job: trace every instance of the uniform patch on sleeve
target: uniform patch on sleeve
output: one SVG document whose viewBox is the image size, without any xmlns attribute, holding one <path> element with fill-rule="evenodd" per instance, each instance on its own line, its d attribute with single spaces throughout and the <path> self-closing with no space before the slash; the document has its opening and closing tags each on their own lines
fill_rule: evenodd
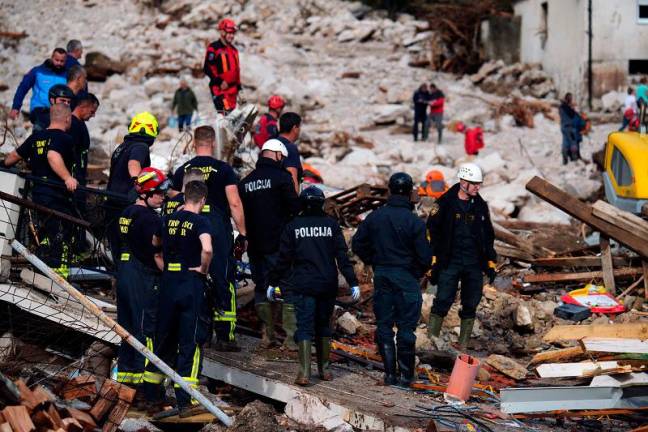
<svg viewBox="0 0 648 432">
<path fill-rule="evenodd" d="M 213 61 L 215 57 L 215 54 L 213 52 L 209 52 L 208 55 L 208 59 L 209 61 Z"/>
</svg>

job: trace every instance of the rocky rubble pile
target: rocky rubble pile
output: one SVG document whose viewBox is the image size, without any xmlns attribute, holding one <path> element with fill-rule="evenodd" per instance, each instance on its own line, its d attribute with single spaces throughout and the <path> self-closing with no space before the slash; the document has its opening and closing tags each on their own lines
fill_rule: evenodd
<svg viewBox="0 0 648 432">
<path fill-rule="evenodd" d="M 501 96 L 506 96 L 514 92 L 518 92 L 522 95 L 538 98 L 545 98 L 552 99 L 557 97 L 556 89 L 552 79 L 547 73 L 543 71 L 541 65 L 537 64 L 532 64 L 518 63 L 507 65 L 501 60 L 486 62 L 478 72 L 470 77 L 472 83 L 476 85 L 485 92 L 490 93 L 494 93 Z"/>
</svg>

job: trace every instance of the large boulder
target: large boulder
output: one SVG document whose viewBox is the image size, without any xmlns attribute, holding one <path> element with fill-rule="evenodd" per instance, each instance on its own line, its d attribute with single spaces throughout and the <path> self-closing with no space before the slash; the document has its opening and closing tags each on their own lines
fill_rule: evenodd
<svg viewBox="0 0 648 432">
<path fill-rule="evenodd" d="M 379 125 L 387 125 L 391 124 L 396 123 L 398 119 L 405 118 L 409 113 L 411 109 L 407 106 L 399 104 L 385 104 L 374 106 L 373 115 L 373 120 L 374 124 Z"/>
<path fill-rule="evenodd" d="M 103 82 L 111 75 L 116 74 L 121 74 L 125 72 L 127 65 L 123 62 L 115 60 L 100 52 L 87 52 L 84 66 L 87 72 L 88 80 Z"/>
</svg>

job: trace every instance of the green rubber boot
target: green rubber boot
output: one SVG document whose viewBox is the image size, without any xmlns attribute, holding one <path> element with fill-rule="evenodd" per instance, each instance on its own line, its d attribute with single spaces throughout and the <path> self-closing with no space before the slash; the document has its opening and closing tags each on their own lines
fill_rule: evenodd
<svg viewBox="0 0 648 432">
<path fill-rule="evenodd" d="M 316 339 L 316 350 L 319 378 L 324 381 L 330 381 L 334 379 L 331 373 L 328 369 L 330 356 L 330 347 L 331 337 L 322 337 Z"/>
<path fill-rule="evenodd" d="M 428 337 L 438 337 L 440 334 L 444 318 L 435 314 L 430 313 L 427 329 Z"/>
<path fill-rule="evenodd" d="M 262 333 L 261 348 L 267 349 L 276 345 L 274 330 L 273 314 L 272 313 L 271 304 L 266 302 L 254 305 L 258 316 L 262 322 Z"/>
<path fill-rule="evenodd" d="M 282 327 L 286 334 L 286 337 L 283 343 L 283 347 L 291 351 L 297 351 L 297 345 L 294 340 L 294 336 L 296 331 L 296 321 L 295 308 L 293 304 L 287 303 L 282 304 Z"/>
<path fill-rule="evenodd" d="M 312 344 L 310 340 L 299 341 L 298 348 L 298 355 L 299 369 L 295 384 L 302 386 L 306 386 L 309 384 L 311 365 L 311 346 Z"/>
<path fill-rule="evenodd" d="M 471 336 L 475 321 L 474 317 L 467 319 L 462 319 L 460 325 L 460 334 L 458 340 L 458 344 L 460 349 L 464 350 L 468 347 L 468 342 Z"/>
</svg>

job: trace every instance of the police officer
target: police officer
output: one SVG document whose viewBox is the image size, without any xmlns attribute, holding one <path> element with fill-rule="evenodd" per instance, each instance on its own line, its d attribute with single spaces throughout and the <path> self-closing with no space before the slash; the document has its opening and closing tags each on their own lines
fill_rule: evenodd
<svg viewBox="0 0 648 432">
<path fill-rule="evenodd" d="M 322 208 L 325 200 L 324 193 L 315 186 L 310 186 L 300 193 L 302 208 L 301 214 L 288 224 L 283 230 L 277 263 L 270 275 L 271 285 L 268 290 L 268 297 L 273 299 L 274 288 L 284 274 L 290 270 L 294 287 L 293 299 L 296 307 L 297 317 L 297 330 L 295 338 L 299 348 L 299 370 L 295 383 L 304 386 L 309 384 L 311 359 L 311 344 L 315 338 L 318 369 L 320 380 L 329 381 L 334 378 L 327 369 L 329 363 L 330 343 L 332 333 L 330 324 L 338 289 L 338 267 L 351 288 L 352 298 L 356 301 L 361 297 L 358 282 L 347 254 L 348 249 L 340 227 L 336 220 L 326 215 Z"/>
<path fill-rule="evenodd" d="M 372 212 L 360 225 L 352 240 L 352 249 L 365 264 L 373 266 L 374 274 L 374 310 L 377 324 L 376 335 L 376 342 L 385 367 L 385 384 L 393 385 L 399 382 L 396 370 L 396 361 L 398 365 L 401 385 L 408 386 L 415 379 L 415 347 L 416 337 L 414 332 L 420 316 L 422 300 L 418 279 L 424 275 L 430 263 L 431 251 L 426 236 L 425 223 L 412 212 L 413 206 L 410 201 L 413 185 L 412 177 L 403 172 L 392 175 L 389 181 L 390 196 L 387 201 L 386 205 Z M 395 347 L 393 327 L 394 323 L 398 329 Z"/>
<path fill-rule="evenodd" d="M 161 359 L 169 364 L 175 364 L 175 371 L 192 386 L 197 387 L 202 358 L 201 347 L 209 338 L 210 315 L 205 281 L 213 255 L 212 250 L 211 227 L 208 219 L 200 214 L 207 197 L 207 186 L 203 183 L 195 181 L 187 184 L 185 188 L 185 201 L 184 208 L 164 218 L 161 236 L 164 264 L 160 287 L 159 304 L 155 336 L 155 352 Z M 163 383 L 165 377 L 149 362 L 144 373 L 145 390 L 148 398 L 155 394 L 155 389 Z M 192 402 L 188 393 L 176 386 L 175 391 L 179 415 L 183 417 L 192 415 Z"/>
<path fill-rule="evenodd" d="M 255 306 L 257 313 L 263 324 L 262 348 L 267 348 L 275 345 L 273 315 L 271 307 L 266 298 L 266 291 L 268 287 L 268 273 L 275 264 L 279 247 L 279 239 L 284 226 L 299 212 L 299 202 L 291 176 L 281 165 L 288 154 L 285 146 L 278 139 L 270 139 L 263 145 L 261 154 L 253 171 L 240 182 L 239 190 L 245 211 L 246 225 L 248 229 L 248 252 L 253 280 L 255 284 Z M 287 335 L 285 344 L 289 349 L 296 347 L 293 337 L 295 332 L 295 319 L 293 302 L 289 300 L 288 278 L 284 278 L 281 288 L 286 297 L 282 309 L 282 320 Z"/>
<path fill-rule="evenodd" d="M 72 138 L 66 133 L 69 129 L 71 124 L 71 113 L 68 105 L 60 103 L 53 105 L 50 109 L 51 120 L 48 129 L 36 131 L 16 150 L 11 152 L 4 161 L 5 166 L 11 166 L 23 159 L 27 160 L 31 168 L 33 176 L 41 178 L 43 182 L 35 182 L 32 191 L 32 198 L 35 203 L 66 214 L 72 214 L 72 196 L 78 185 L 78 181 L 71 175 L 74 171 L 74 156 Z M 73 237 L 73 230 L 69 223 L 61 221 L 54 217 L 49 217 L 44 220 L 40 237 L 39 254 L 43 254 L 45 262 L 64 278 L 69 276 L 69 247 Z"/>
<path fill-rule="evenodd" d="M 106 201 L 106 224 L 107 236 L 115 264 L 118 268 L 119 258 L 119 247 L 120 241 L 119 234 L 118 219 L 123 211 L 135 198 L 127 197 L 134 194 L 134 183 L 142 169 L 150 166 L 150 148 L 153 144 L 158 134 L 158 123 L 156 118 L 148 112 L 143 112 L 134 116 L 131 121 L 128 132 L 123 141 L 114 151 L 111 157 L 111 163 L 107 188 L 109 192 L 123 196 L 125 198 L 111 197 Z"/>
<path fill-rule="evenodd" d="M 430 215 L 427 222 L 433 253 L 430 281 L 438 285 L 437 294 L 432 306 L 428 328 L 429 336 L 439 336 L 443 321 L 454 301 L 459 283 L 461 281 L 461 300 L 462 308 L 460 314 L 461 322 L 459 340 L 459 347 L 465 350 L 472 331 L 478 306 L 482 296 L 483 272 L 487 275 L 491 283 L 495 280 L 496 254 L 494 248 L 494 231 L 490 218 L 488 206 L 479 194 L 479 190 L 484 178 L 480 167 L 472 163 L 467 163 L 460 166 L 458 174 L 459 182 L 450 188 L 438 201 L 438 212 Z"/>
<path fill-rule="evenodd" d="M 181 190 L 185 173 L 190 169 L 197 168 L 201 170 L 208 189 L 207 202 L 202 212 L 210 220 L 213 230 L 212 234 L 214 257 L 210 270 L 210 274 L 218 289 L 217 297 L 218 301 L 214 315 L 216 338 L 223 342 L 220 348 L 235 351 L 239 349 L 235 342 L 236 308 L 235 275 L 235 265 L 233 255 L 234 245 L 241 249 L 245 249 L 246 237 L 246 227 L 243 210 L 238 189 L 238 179 L 230 165 L 213 157 L 216 136 L 215 131 L 211 126 L 201 126 L 194 130 L 194 147 L 196 156 L 181 166 L 175 171 L 172 182 L 175 195 Z M 232 225 L 229 217 L 233 218 L 239 233 L 234 243 Z"/>
<path fill-rule="evenodd" d="M 157 311 L 157 295 L 159 287 L 159 275 L 163 266 L 161 252 L 161 247 L 154 245 L 153 237 L 161 232 L 162 221 L 156 210 L 160 208 L 169 185 L 169 181 L 161 171 L 155 168 L 148 167 L 143 169 L 137 179 L 135 186 L 138 197 L 135 203 L 125 209 L 119 219 L 121 246 L 120 263 L 116 282 L 118 322 L 143 344 L 152 350 L 155 327 L 155 315 Z M 142 383 L 145 364 L 145 358 L 128 344 L 121 344 L 119 351 L 117 381 L 123 383 L 137 385 Z"/>
</svg>

